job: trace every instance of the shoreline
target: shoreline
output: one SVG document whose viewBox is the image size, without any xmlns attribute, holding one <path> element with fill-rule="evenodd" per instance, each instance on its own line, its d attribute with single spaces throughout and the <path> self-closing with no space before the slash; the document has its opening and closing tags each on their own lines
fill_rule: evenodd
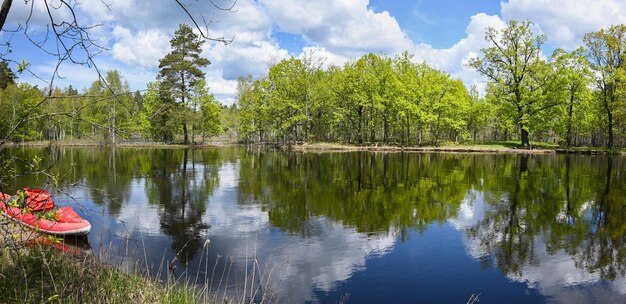
<svg viewBox="0 0 626 304">
<path fill-rule="evenodd" d="M 610 149 L 598 147 L 574 147 L 570 148 L 557 146 L 548 148 L 544 146 L 528 149 L 520 148 L 507 142 L 489 144 L 434 146 L 410 146 L 368 145 L 350 145 L 334 143 L 287 144 L 263 143 L 246 144 L 250 146 L 273 148 L 303 153 L 346 152 L 366 151 L 371 152 L 400 153 L 404 152 L 427 153 L 496 153 L 519 154 L 565 154 L 588 155 L 621 155 L 626 156 L 626 149 Z M 198 144 L 172 144 L 143 142 L 133 143 L 119 143 L 115 145 L 95 142 L 59 142 L 39 141 L 37 142 L 13 143 L 4 143 L 5 147 L 17 148 L 32 147 L 45 147 L 49 146 L 86 148 L 99 147 L 132 148 L 190 148 L 194 149 L 236 146 L 247 146 L 236 142 L 214 142 Z"/>
<path fill-rule="evenodd" d="M 100 302 L 115 303 L 190 303 L 208 302 L 212 294 L 196 288 L 196 286 L 186 282 L 181 283 L 172 281 L 162 282 L 145 274 L 143 269 L 122 269 L 100 260 L 98 254 L 94 254 L 83 239 L 82 244 L 79 238 L 74 240 L 70 237 L 63 239 L 43 234 L 9 220 L 4 214 L 0 213 L 0 233 L 5 234 L 0 239 L 0 277 L 0 302 L 7 303 L 45 302 L 51 302 L 55 300 L 70 303 Z"/>
<path fill-rule="evenodd" d="M 430 146 L 418 147 L 412 146 L 408 147 L 388 146 L 359 146 L 335 144 L 305 144 L 301 145 L 294 145 L 286 147 L 285 149 L 298 152 L 316 152 L 320 153 L 327 152 L 351 152 L 358 151 L 381 152 L 387 152 L 391 153 L 396 152 L 437 153 L 497 153 L 520 154 L 567 154 L 590 155 L 604 155 L 608 154 L 615 155 L 626 155 L 626 151 L 608 150 L 600 148 L 590 148 L 586 147 L 570 148 L 557 147 L 553 148 L 540 148 L 524 149 L 513 147 L 486 145 L 480 145 L 462 146 L 464 145 L 436 147 Z"/>
</svg>

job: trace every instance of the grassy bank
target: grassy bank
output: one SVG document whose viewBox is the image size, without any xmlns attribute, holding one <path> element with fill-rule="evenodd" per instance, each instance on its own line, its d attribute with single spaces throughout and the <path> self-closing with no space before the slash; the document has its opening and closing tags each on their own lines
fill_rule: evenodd
<svg viewBox="0 0 626 304">
<path fill-rule="evenodd" d="M 50 302 L 67 303 L 197 303 L 203 299 L 201 295 L 194 287 L 172 284 L 163 284 L 145 276 L 125 273 L 112 266 L 103 264 L 93 255 L 75 250 L 64 253 L 60 244 L 55 244 L 56 240 L 48 238 L 9 221 L 5 217 L 0 216 L 0 296 L 0 303 L 46 303 Z"/>
<path fill-rule="evenodd" d="M 7 147 L 45 147 L 49 146 L 70 147 L 94 147 L 113 146 L 110 144 L 94 141 L 64 141 L 60 142 L 50 141 L 31 141 L 27 142 L 21 142 L 17 143 L 9 142 L 3 145 Z M 216 146 L 233 145 L 237 143 L 233 142 L 220 142 L 202 143 L 186 145 L 182 144 L 170 144 L 154 142 L 122 142 L 120 143 L 116 143 L 114 146 L 119 147 L 135 147 L 158 148 L 174 148 L 197 147 L 212 147 Z"/>
<path fill-rule="evenodd" d="M 74 303 L 197 303 L 199 296 L 194 289 L 183 286 L 165 286 L 146 277 L 124 273 L 110 266 L 101 264 L 92 255 L 80 256 L 61 253 L 48 247 L 36 246 L 31 246 L 12 252 L 6 248 L 2 249 L 0 256 L 0 303 L 42 303 L 49 302 Z"/>
<path fill-rule="evenodd" d="M 286 149 L 305 152 L 310 151 L 314 152 L 333 151 L 339 152 L 360 151 L 402 152 L 436 152 L 469 153 L 515 153 L 538 154 L 570 153 L 575 154 L 617 154 L 626 155 L 626 149 L 610 149 L 595 147 L 579 147 L 569 148 L 547 143 L 537 142 L 531 142 L 531 149 L 526 149 L 519 144 L 519 142 L 508 141 L 504 142 L 492 142 L 476 144 L 462 144 L 444 143 L 438 146 L 424 146 L 420 147 L 412 146 L 405 146 L 365 145 L 349 145 L 333 143 L 320 143 L 289 145 L 283 146 Z"/>
<path fill-rule="evenodd" d="M 80 258 L 67 254 L 62 254 L 46 248 L 38 246 L 20 250 L 18 258 L 9 258 L 10 254 L 6 249 L 2 254 L 2 260 L 0 282 L 0 303 L 38 303 L 58 301 L 64 303 L 84 303 L 88 302 L 99 303 L 196 303 L 195 291 L 179 287 L 164 287 L 153 281 L 140 276 L 123 273 L 111 267 L 105 266 L 99 263 L 93 258 L 88 256 Z"/>
<path fill-rule="evenodd" d="M 280 147 L 287 150 L 306 152 L 318 152 L 329 151 L 340 152 L 359 151 L 402 152 L 440 152 L 463 153 L 509 153 L 542 154 L 564 153 L 575 154 L 605 154 L 626 155 L 626 148 L 615 148 L 609 149 L 601 147 L 564 147 L 554 144 L 539 142 L 531 142 L 530 149 L 525 148 L 517 141 L 499 141 L 493 142 L 462 144 L 443 142 L 436 146 L 409 146 L 374 144 L 365 144 L 359 145 L 335 143 L 305 143 L 291 144 L 261 143 L 252 145 L 263 146 Z M 239 143 L 231 141 L 216 141 L 209 143 L 187 145 L 144 142 L 133 142 L 119 143 L 114 146 L 119 147 L 150 148 L 194 148 L 217 147 L 239 145 Z M 111 145 L 93 141 L 68 141 L 62 142 L 34 141 L 21 143 L 5 143 L 9 147 L 42 147 L 47 146 L 84 147 L 98 147 Z"/>
</svg>

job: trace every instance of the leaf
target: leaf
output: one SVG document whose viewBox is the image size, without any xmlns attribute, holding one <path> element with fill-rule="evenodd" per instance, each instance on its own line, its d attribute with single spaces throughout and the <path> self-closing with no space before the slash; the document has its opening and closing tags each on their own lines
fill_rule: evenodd
<svg viewBox="0 0 626 304">
<path fill-rule="evenodd" d="M 30 64 L 31 63 L 28 63 L 23 59 L 21 63 L 18 63 L 17 68 L 18 73 L 21 74 L 29 68 Z"/>
<path fill-rule="evenodd" d="M 56 294 L 54 295 L 53 295 L 47 298 L 48 301 L 51 302 L 57 300 L 59 300 L 59 296 L 60 295 Z"/>
</svg>

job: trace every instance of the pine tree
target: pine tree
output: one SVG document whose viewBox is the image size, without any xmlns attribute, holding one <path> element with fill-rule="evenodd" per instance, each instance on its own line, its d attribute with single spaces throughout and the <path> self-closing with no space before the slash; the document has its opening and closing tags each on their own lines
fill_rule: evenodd
<svg viewBox="0 0 626 304">
<path fill-rule="evenodd" d="M 161 81 L 161 89 L 176 103 L 177 107 L 178 117 L 183 128 L 184 138 L 184 144 L 189 144 L 187 122 L 189 121 L 188 116 L 191 115 L 191 110 L 188 104 L 191 90 L 198 80 L 203 79 L 205 75 L 201 68 L 205 67 L 210 64 L 209 60 L 200 56 L 201 51 L 201 47 L 204 42 L 192 30 L 188 25 L 181 24 L 170 42 L 172 50 L 165 57 L 161 59 L 159 64 Z"/>
<path fill-rule="evenodd" d="M 4 90 L 10 84 L 15 84 L 15 81 L 17 78 L 14 72 L 10 69 L 8 65 L 8 61 L 4 60 L 0 62 L 0 89 Z"/>
</svg>

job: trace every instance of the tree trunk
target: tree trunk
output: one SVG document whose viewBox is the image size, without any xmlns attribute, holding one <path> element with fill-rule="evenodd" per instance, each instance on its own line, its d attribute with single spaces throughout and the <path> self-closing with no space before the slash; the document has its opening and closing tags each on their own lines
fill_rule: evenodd
<svg viewBox="0 0 626 304">
<path fill-rule="evenodd" d="M 420 146 L 422 145 L 422 137 L 423 133 L 422 126 L 421 122 L 419 123 L 418 124 L 418 141 L 417 145 Z"/>
<path fill-rule="evenodd" d="M 363 110 L 362 106 L 359 106 L 358 109 L 359 118 L 358 129 L 358 143 L 361 144 L 363 143 L 363 135 L 362 124 L 363 120 L 362 118 Z"/>
<path fill-rule="evenodd" d="M 184 119 L 183 123 L 184 141 L 185 146 L 189 143 L 188 136 L 187 121 L 186 108 L 186 99 L 185 101 L 186 94 L 186 90 L 185 75 L 184 71 L 182 72 L 181 73 L 181 105 L 183 108 L 183 112 L 185 116 Z M 183 54 L 183 59 L 185 55 L 186 54 Z"/>
<path fill-rule="evenodd" d="M 370 144 L 374 143 L 376 141 L 375 138 L 375 126 L 374 121 L 373 110 L 371 110 L 370 113 L 369 125 L 370 131 Z"/>
<path fill-rule="evenodd" d="M 613 117 L 610 105 L 611 103 L 612 105 L 615 98 L 613 88 L 611 85 L 604 90 L 603 103 L 605 109 L 607 113 L 608 123 L 608 137 L 607 148 L 612 148 L 613 146 Z"/>
<path fill-rule="evenodd" d="M 608 114 L 608 139 L 607 148 L 613 148 L 614 139 L 613 136 L 613 116 L 611 111 L 609 109 Z"/>
<path fill-rule="evenodd" d="M 183 122 L 184 141 L 184 143 L 186 146 L 189 142 L 188 136 L 188 132 L 187 123 L 185 122 Z"/>
<path fill-rule="evenodd" d="M 566 137 L 566 146 L 570 147 L 572 143 L 572 136 L 571 132 L 572 124 L 573 106 L 574 100 L 574 94 L 571 94 L 570 98 L 570 102 L 568 112 L 567 134 Z"/>
<path fill-rule="evenodd" d="M 525 129 L 523 125 L 521 125 L 520 128 L 520 134 L 522 147 L 527 149 L 530 148 L 529 141 L 529 132 Z"/>
<path fill-rule="evenodd" d="M 525 127 L 523 120 L 524 114 L 524 110 L 522 106 L 520 106 L 521 102 L 521 97 L 519 97 L 519 94 L 516 94 L 517 98 L 516 97 L 517 102 L 518 116 L 518 122 L 520 130 L 520 135 L 521 143 L 522 147 L 526 149 L 530 148 L 529 141 L 529 135 L 528 131 Z"/>
<path fill-rule="evenodd" d="M 384 141 L 387 146 L 389 143 L 389 124 L 388 120 L 387 115 L 385 115 L 384 122 Z"/>
</svg>

